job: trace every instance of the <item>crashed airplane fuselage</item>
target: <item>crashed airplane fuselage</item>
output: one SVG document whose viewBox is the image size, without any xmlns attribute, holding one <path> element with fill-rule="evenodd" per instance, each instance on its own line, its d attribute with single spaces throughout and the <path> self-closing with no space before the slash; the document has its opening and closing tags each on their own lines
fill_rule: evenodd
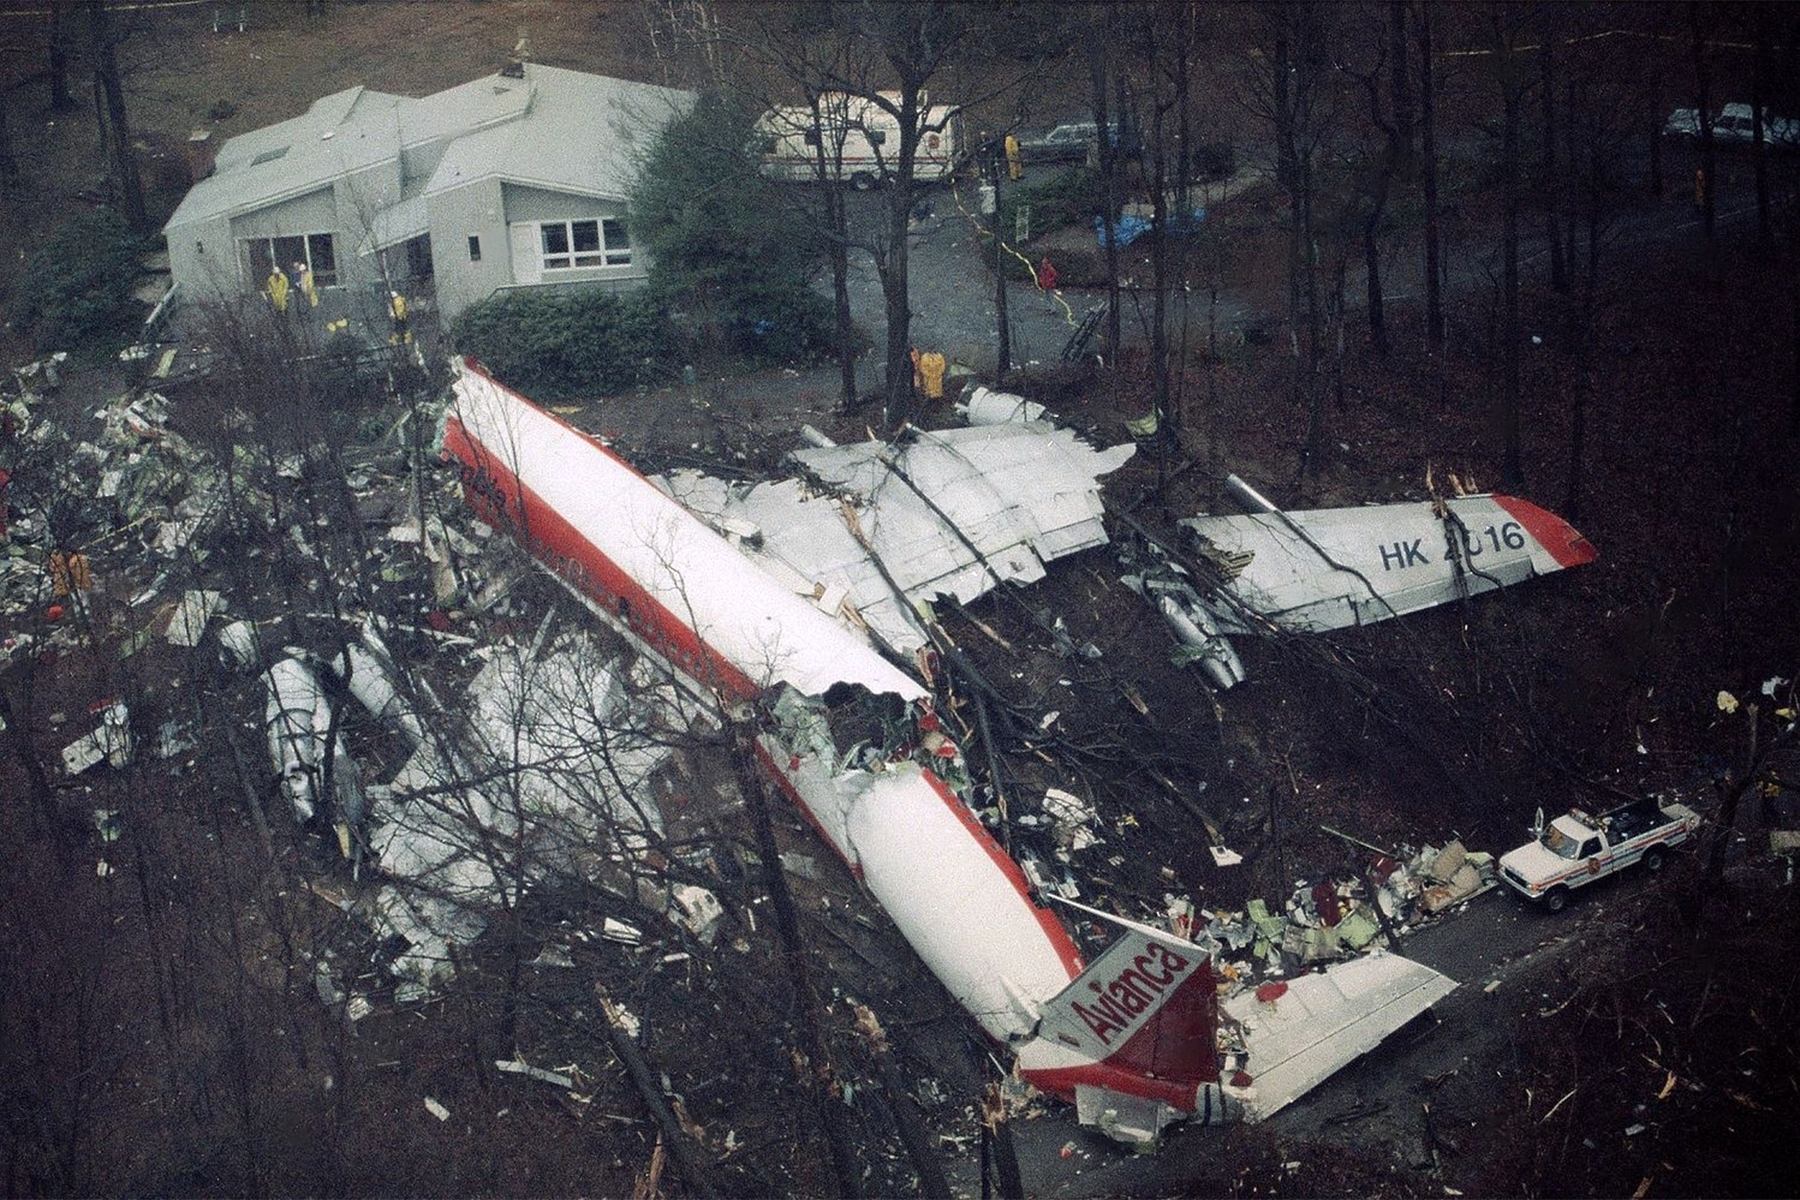
<svg viewBox="0 0 1800 1200">
<path fill-rule="evenodd" d="M 815 606 L 777 585 L 727 542 L 603 445 L 509 391 L 472 363 L 463 366 L 444 446 L 462 465 L 466 495 L 491 522 L 516 534 L 617 629 L 703 691 L 736 701 L 775 697 L 778 709 L 801 713 L 758 741 L 762 763 L 882 904 L 922 960 L 991 1037 L 1014 1050 L 1022 1075 L 1044 1090 L 1092 1108 L 1161 1109 L 1150 1133 L 1171 1117 L 1222 1115 L 1216 1056 L 1216 985 L 1205 952 L 1167 936 L 1128 935 L 1089 969 L 1059 918 L 1032 898 L 1022 872 L 923 757 L 956 757 L 956 747 L 931 733 L 930 695 L 923 686 Z M 846 686 L 904 702 L 923 726 L 911 753 L 859 769 L 845 769 L 821 750 L 819 706 L 827 692 Z"/>
<path fill-rule="evenodd" d="M 1249 1038 L 1249 1059 L 1274 1067 L 1273 1087 L 1260 1095 L 1241 1073 L 1222 1087 L 1219 1066 L 1219 988 L 1207 950 L 1163 931 L 1121 920 L 1122 935 L 1088 966 L 1060 919 L 1033 897 L 1023 873 L 945 781 L 961 773 L 961 751 L 942 734 L 927 688 L 875 651 L 868 640 L 765 572 L 717 532 L 600 443 L 500 385 L 473 362 L 462 363 L 444 436 L 445 452 L 461 463 L 465 496 L 491 523 L 508 530 L 629 641 L 667 665 L 694 694 L 726 705 L 759 700 L 772 715 L 774 731 L 758 735 L 761 765 L 866 885 L 925 964 L 991 1037 L 1010 1048 L 1025 1080 L 1076 1105 L 1080 1120 L 1124 1141 L 1151 1141 L 1173 1120 L 1267 1115 L 1455 986 L 1435 972 L 1397 956 L 1343 964 L 1344 983 L 1327 980 L 1260 1016 L 1261 1037 Z M 910 717 L 899 743 L 845 752 L 834 742 L 827 692 L 838 707 L 857 698 Z M 1389 994 L 1378 1007 L 1365 1003 L 1373 979 Z"/>
</svg>

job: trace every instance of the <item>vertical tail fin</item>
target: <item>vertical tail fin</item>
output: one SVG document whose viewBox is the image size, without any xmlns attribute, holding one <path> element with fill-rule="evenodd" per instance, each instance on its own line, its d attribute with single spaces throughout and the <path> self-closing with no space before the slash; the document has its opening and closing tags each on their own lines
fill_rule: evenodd
<svg viewBox="0 0 1800 1200">
<path fill-rule="evenodd" d="M 1185 1114 L 1194 1112 L 1199 1094 L 1218 1081 L 1217 1034 L 1217 989 L 1209 954 L 1204 949 L 1147 926 L 1126 922 L 1125 934 L 1044 1008 L 1036 1040 L 1019 1053 L 1023 1073 L 1037 1086 L 1068 1097 L 1084 1084 L 1129 1096 L 1161 1101 Z"/>
</svg>

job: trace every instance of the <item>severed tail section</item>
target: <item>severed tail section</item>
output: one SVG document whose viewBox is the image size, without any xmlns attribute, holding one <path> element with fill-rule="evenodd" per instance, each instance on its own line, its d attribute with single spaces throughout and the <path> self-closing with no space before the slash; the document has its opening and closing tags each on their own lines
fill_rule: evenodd
<svg viewBox="0 0 1800 1200">
<path fill-rule="evenodd" d="M 1219 1085 L 1217 1042 L 1218 1010 L 1217 987 L 1210 957 L 1204 949 L 1151 927 L 1125 922 L 1124 934 L 1063 991 L 1043 1007 L 1035 1038 L 1019 1048 L 1020 1073 L 1036 1086 L 1076 1102 L 1083 1125 L 1094 1125 L 1123 1140 L 1153 1141 L 1167 1124 L 1192 1117 L 1211 1122 L 1225 1117 Z"/>
</svg>

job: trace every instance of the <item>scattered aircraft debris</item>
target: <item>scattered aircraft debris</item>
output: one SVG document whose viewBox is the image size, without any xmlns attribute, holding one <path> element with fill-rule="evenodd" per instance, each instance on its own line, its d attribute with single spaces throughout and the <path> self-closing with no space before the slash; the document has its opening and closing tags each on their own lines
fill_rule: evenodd
<svg viewBox="0 0 1800 1200">
<path fill-rule="evenodd" d="M 1045 563 L 1107 542 L 1098 482 L 1130 458 L 1134 445 L 1095 451 L 1066 430 L 1040 421 L 928 432 L 910 428 L 899 443 L 815 444 L 790 455 L 808 477 L 740 488 L 689 470 L 671 476 L 664 489 L 733 542 L 763 569 L 832 616 L 851 615 L 891 649 L 907 655 L 930 644 L 915 607 L 949 595 L 966 604 L 1001 583 L 1028 584 L 1044 577 Z"/>
<path fill-rule="evenodd" d="M 135 743 L 130 726 L 130 712 L 123 702 L 106 702 L 96 708 L 97 723 L 94 729 L 64 748 L 62 755 L 65 770 L 71 776 L 81 774 L 103 760 L 117 770 L 129 764 L 135 749 Z"/>
<path fill-rule="evenodd" d="M 1237 1113 L 1218 1074 L 1218 984 L 1205 949 L 1154 928 L 1112 918 L 1126 931 L 1089 967 L 1058 918 L 1034 899 L 1023 875 L 955 792 L 966 775 L 958 746 L 945 735 L 926 688 L 805 597 L 824 598 L 831 585 L 804 572 L 765 573 L 739 546 L 770 538 L 762 522 L 730 511 L 728 489 L 710 487 L 711 528 L 601 444 L 502 386 L 471 360 L 461 361 L 444 447 L 461 465 L 465 496 L 488 523 L 514 534 L 603 620 L 665 663 L 692 694 L 730 704 L 761 700 L 773 721 L 757 738 L 760 762 L 881 903 L 921 959 L 990 1035 L 1013 1050 L 1022 1078 L 1076 1105 L 1080 1120 L 1123 1140 L 1151 1144 L 1173 1120 L 1222 1120 Z M 1054 554 L 1105 542 L 1090 468 L 1075 488 L 1051 496 L 1054 520 L 1025 519 L 1012 498 L 1042 487 L 1046 434 L 992 434 L 1032 426 L 1011 424 L 966 440 L 924 434 L 903 453 L 885 445 L 817 446 L 794 456 L 820 478 L 865 500 L 912 492 L 936 520 L 909 528 L 904 517 L 890 516 L 898 565 L 916 564 L 915 585 L 937 591 L 1042 575 L 1039 541 Z M 1321 1022 L 1289 1076 L 1332 1069 L 1353 1057 Z M 1408 1006 L 1398 997 L 1351 1020 L 1337 1005 L 1339 1024 L 1378 1039 Z M 850 561 L 890 567 L 858 516 Z M 967 474 L 970 451 L 1015 474 L 1010 488 Z M 1410 994 L 1418 1012 L 1442 991 L 1417 983 Z M 843 744 L 842 728 L 873 733 Z M 949 552 L 958 539 L 972 552 L 965 560 Z M 782 493 L 784 504 L 802 498 L 796 483 Z M 961 504 L 970 528 L 944 512 Z M 686 499 L 708 485 L 673 486 Z M 981 539 L 1006 564 L 996 568 Z"/>
<path fill-rule="evenodd" d="M 1597 550 L 1567 522 L 1522 498 L 1493 493 L 1349 508 L 1284 512 L 1233 474 L 1226 484 L 1253 512 L 1247 515 L 1191 517 L 1180 522 L 1197 557 L 1216 578 L 1200 581 L 1155 544 L 1127 550 L 1124 583 L 1159 609 L 1183 648 L 1179 661 L 1197 662 L 1217 686 L 1225 690 L 1244 680 L 1243 666 L 1227 638 L 1275 631 L 1326 632 L 1403 615 L 1597 560 Z M 1042 405 L 976 386 L 960 408 L 971 423 L 1034 424 L 1043 414 Z"/>
<path fill-rule="evenodd" d="M 299 821 L 311 821 L 327 803 L 325 790 L 328 776 L 333 820 L 354 829 L 367 813 L 367 798 L 362 789 L 360 773 L 337 734 L 332 707 L 313 668 L 300 658 L 291 654 L 272 665 L 264 675 L 268 692 L 265 719 L 271 757 L 285 793 Z"/>
</svg>

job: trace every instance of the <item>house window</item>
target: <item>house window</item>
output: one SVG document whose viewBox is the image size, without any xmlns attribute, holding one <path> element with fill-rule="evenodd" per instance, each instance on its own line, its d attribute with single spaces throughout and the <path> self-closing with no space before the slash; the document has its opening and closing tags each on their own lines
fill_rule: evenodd
<svg viewBox="0 0 1800 1200">
<path fill-rule="evenodd" d="M 321 287 L 335 286 L 340 282 L 335 257 L 335 235 L 331 233 L 310 233 L 270 238 L 253 238 L 243 242 L 246 265 L 250 283 L 259 287 L 277 267 L 291 275 L 297 262 L 311 268 L 315 285 Z"/>
<path fill-rule="evenodd" d="M 631 249 L 628 233 L 622 220 L 610 219 L 540 223 L 540 233 L 544 270 L 576 269 L 626 265 L 631 263 Z"/>
<path fill-rule="evenodd" d="M 481 262 L 481 245 L 479 235 L 468 235 L 467 239 L 469 262 Z"/>
</svg>

